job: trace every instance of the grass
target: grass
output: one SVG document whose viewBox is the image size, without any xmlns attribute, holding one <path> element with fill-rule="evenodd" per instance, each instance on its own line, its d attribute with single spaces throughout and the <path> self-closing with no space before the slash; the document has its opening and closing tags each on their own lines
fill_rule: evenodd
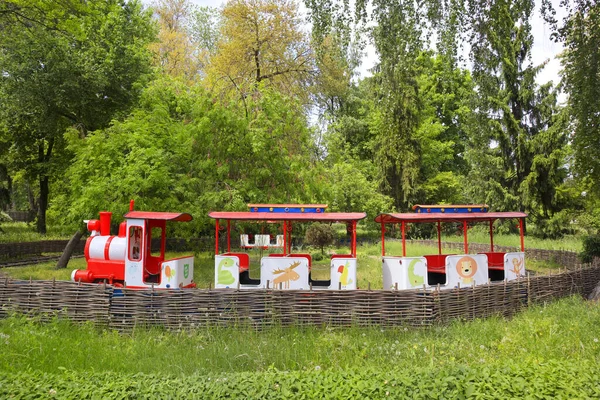
<svg viewBox="0 0 600 400">
<path fill-rule="evenodd" d="M 551 250 L 564 250 L 580 252 L 582 249 L 582 238 L 575 236 L 565 236 L 558 240 L 536 238 L 532 236 L 526 236 L 524 240 L 525 248 L 529 248 Z M 494 234 L 494 244 L 504 246 L 520 247 L 520 239 L 519 235 L 511 234 Z M 468 231 L 468 238 L 470 243 L 481 243 L 488 244 L 490 241 L 488 232 L 480 229 L 472 229 Z M 443 235 L 441 241 L 456 242 L 463 242 L 463 235 Z"/>
<path fill-rule="evenodd" d="M 48 227 L 48 231 L 46 235 L 44 235 L 37 233 L 33 224 L 22 222 L 10 222 L 0 224 L 0 243 L 25 242 L 48 240 L 68 240 L 74 233 L 67 233 L 64 228 L 60 227 L 58 228 Z"/>
<path fill-rule="evenodd" d="M 137 329 L 127 335 L 112 330 L 96 328 L 91 325 L 75 325 L 67 321 L 57 319 L 45 324 L 15 316 L 0 320 L 0 371 L 15 372 L 28 370 L 57 373 L 64 369 L 82 372 L 150 373 L 165 376 L 183 376 L 196 373 L 287 371 L 339 370 L 392 367 L 409 371 L 416 368 L 434 369 L 450 366 L 497 366 L 523 362 L 541 365 L 556 360 L 568 359 L 573 362 L 600 363 L 600 308 L 598 304 L 586 302 L 578 297 L 571 297 L 547 305 L 535 306 L 508 320 L 499 317 L 415 330 L 404 328 L 361 328 L 333 329 L 326 327 L 309 328 L 276 326 L 257 331 L 247 327 L 227 328 L 200 328 L 189 331 L 173 332 L 160 329 Z"/>
</svg>

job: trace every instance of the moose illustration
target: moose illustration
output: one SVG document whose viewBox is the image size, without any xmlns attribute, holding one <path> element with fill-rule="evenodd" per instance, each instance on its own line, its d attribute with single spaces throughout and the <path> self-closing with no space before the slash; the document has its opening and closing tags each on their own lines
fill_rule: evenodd
<svg viewBox="0 0 600 400">
<path fill-rule="evenodd" d="M 283 289 L 289 289 L 290 285 L 290 281 L 297 281 L 301 276 L 295 271 L 292 270 L 297 267 L 302 263 L 299 261 L 293 263 L 288 267 L 283 269 L 279 269 L 273 270 L 273 274 L 279 275 L 273 279 L 273 285 L 275 289 L 279 283 L 283 284 Z"/>
</svg>

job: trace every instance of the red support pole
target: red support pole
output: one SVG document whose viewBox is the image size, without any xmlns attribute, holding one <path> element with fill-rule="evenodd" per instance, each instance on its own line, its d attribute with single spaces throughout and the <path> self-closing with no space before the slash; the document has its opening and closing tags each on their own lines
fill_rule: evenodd
<svg viewBox="0 0 600 400">
<path fill-rule="evenodd" d="M 381 237 L 382 253 L 382 257 L 385 256 L 385 225 L 382 221 L 381 226 Z"/>
<path fill-rule="evenodd" d="M 406 252 L 405 235 L 405 221 L 402 221 L 401 225 L 402 235 L 402 252 L 404 257 L 406 256 Z"/>
<path fill-rule="evenodd" d="M 490 220 L 490 243 L 491 247 L 490 251 L 493 252 L 494 252 L 493 232 L 493 220 Z"/>
<path fill-rule="evenodd" d="M 523 220 L 521 217 L 519 220 L 520 239 L 521 247 L 521 251 L 523 252 L 525 251 L 524 246 L 524 231 Z"/>
<path fill-rule="evenodd" d="M 219 219 L 216 219 L 216 224 L 215 243 L 215 255 L 218 255 L 219 253 Z"/>
<path fill-rule="evenodd" d="M 283 246 L 283 254 L 286 255 L 287 249 L 287 221 L 284 221 L 283 224 Z"/>
<path fill-rule="evenodd" d="M 230 252 L 231 243 L 230 226 L 230 220 L 227 220 L 227 252 Z"/>
<path fill-rule="evenodd" d="M 351 253 L 353 257 L 356 257 L 356 227 L 357 223 L 356 221 L 352 221 L 352 227 L 351 225 L 352 233 L 352 244 Z"/>
<path fill-rule="evenodd" d="M 441 223 L 439 220 L 437 223 L 438 242 L 438 254 L 440 255 L 442 254 L 441 237 Z"/>
<path fill-rule="evenodd" d="M 291 221 L 289 221 L 288 226 L 289 235 L 288 246 L 288 253 L 291 254 L 291 242 L 292 238 L 291 234 L 292 230 L 292 225 Z"/>
<path fill-rule="evenodd" d="M 464 240 L 464 250 L 465 254 L 468 254 L 468 236 L 467 238 L 468 225 L 466 219 L 465 221 L 463 221 Z"/>
</svg>

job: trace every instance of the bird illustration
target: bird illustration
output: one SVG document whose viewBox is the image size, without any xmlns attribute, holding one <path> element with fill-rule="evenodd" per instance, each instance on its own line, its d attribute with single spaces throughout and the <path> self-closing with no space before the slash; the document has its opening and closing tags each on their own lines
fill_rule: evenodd
<svg viewBox="0 0 600 400">
<path fill-rule="evenodd" d="M 230 267 L 234 265 L 234 260 L 231 258 L 223 258 L 218 265 L 217 274 L 217 284 L 224 285 L 230 285 L 235 282 L 235 278 L 232 273 L 228 270 L 222 269 L 226 267 Z"/>
<path fill-rule="evenodd" d="M 340 280 L 340 284 L 341 282 L 342 286 L 346 286 L 352 283 L 352 279 L 348 279 L 349 271 L 349 261 L 348 263 L 347 261 L 345 265 L 340 265 L 337 272 L 341 273 Z"/>
</svg>

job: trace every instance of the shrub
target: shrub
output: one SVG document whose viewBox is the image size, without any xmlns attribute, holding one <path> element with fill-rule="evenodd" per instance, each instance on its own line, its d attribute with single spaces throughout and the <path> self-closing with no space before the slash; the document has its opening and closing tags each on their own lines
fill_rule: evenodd
<svg viewBox="0 0 600 400">
<path fill-rule="evenodd" d="M 594 257 L 600 257 L 600 235 L 591 235 L 583 238 L 583 250 L 580 254 L 580 258 L 582 262 L 587 263 L 591 263 Z"/>
</svg>

